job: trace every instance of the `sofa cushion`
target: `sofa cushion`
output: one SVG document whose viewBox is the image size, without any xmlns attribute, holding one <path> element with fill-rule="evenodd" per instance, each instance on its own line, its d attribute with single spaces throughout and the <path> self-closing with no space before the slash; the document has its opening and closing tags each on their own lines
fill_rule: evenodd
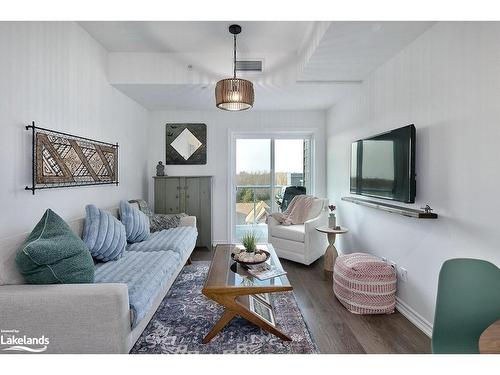
<svg viewBox="0 0 500 375">
<path fill-rule="evenodd" d="M 128 242 L 133 243 L 143 241 L 147 239 L 150 233 L 150 226 L 149 217 L 142 212 L 138 209 L 132 206 L 127 201 L 123 200 L 120 203 L 120 221 L 124 224 Z"/>
<path fill-rule="evenodd" d="M 134 207 L 135 207 L 145 214 L 149 217 L 150 217 L 154 214 L 153 213 L 149 207 L 148 203 L 145 200 L 141 199 L 136 199 L 132 200 L 127 201 Z"/>
<path fill-rule="evenodd" d="M 124 225 L 109 212 L 99 209 L 94 205 L 86 205 L 86 216 L 83 234 L 83 240 L 89 249 L 91 254 L 95 259 L 106 262 L 111 260 L 115 260 L 121 257 L 124 253 L 127 242 L 125 229 Z"/>
<path fill-rule="evenodd" d="M 195 246 L 197 237 L 197 229 L 194 227 L 181 226 L 181 227 L 174 228 L 152 233 L 146 241 L 141 242 L 128 245 L 127 250 L 132 251 L 150 252 L 170 250 L 179 254 L 182 259 L 187 258 Z"/>
<path fill-rule="evenodd" d="M 172 282 L 177 273 L 180 268 L 180 255 L 171 251 L 145 252 L 138 252 L 126 251 L 124 256 L 118 260 L 113 262 L 100 263 L 96 265 L 95 274 L 95 283 L 125 283 L 128 288 L 130 308 L 132 312 L 131 323 L 133 328 L 141 321 L 150 309 L 156 298 L 163 289 L 167 283 Z"/>
<path fill-rule="evenodd" d="M 83 283 L 92 283 L 94 279 L 94 264 L 90 253 L 85 244 L 70 228 L 63 219 L 48 208 L 43 216 L 16 254 L 16 263 L 20 272 L 28 284 Z"/>
<path fill-rule="evenodd" d="M 155 232 L 160 231 L 166 229 L 170 229 L 175 228 L 180 226 L 182 218 L 189 216 L 183 212 L 179 214 L 155 214 L 150 217 L 150 228 L 151 232 Z"/>
<path fill-rule="evenodd" d="M 284 239 L 297 242 L 305 242 L 305 227 L 303 223 L 299 225 L 288 225 L 290 226 L 282 225 L 278 225 L 271 227 L 272 236 L 275 237 Z"/>
</svg>

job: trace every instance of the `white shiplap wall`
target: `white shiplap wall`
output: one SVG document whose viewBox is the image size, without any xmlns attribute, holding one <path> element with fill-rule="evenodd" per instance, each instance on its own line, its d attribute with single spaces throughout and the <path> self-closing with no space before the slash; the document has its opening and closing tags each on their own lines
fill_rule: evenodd
<svg viewBox="0 0 500 375">
<path fill-rule="evenodd" d="M 439 22 L 396 56 L 374 71 L 357 91 L 340 101 L 327 114 L 327 142 L 328 197 L 339 206 L 338 221 L 350 229 L 350 233 L 339 238 L 339 248 L 345 252 L 364 251 L 387 257 L 408 270 L 408 282 L 398 282 L 398 296 L 407 312 L 429 334 L 433 320 L 438 276 L 442 262 L 449 258 L 468 257 L 484 259 L 500 265 L 499 197 L 500 174 L 498 150 L 500 142 L 500 47 L 500 22 Z M 417 127 L 417 186 L 416 209 L 429 203 L 439 215 L 439 220 L 417 220 L 343 202 L 339 199 L 349 194 L 350 145 L 353 140 L 412 123 Z"/>
<path fill-rule="evenodd" d="M 31 230 L 46 208 L 51 208 L 66 219 L 83 216 L 85 204 L 94 203 L 102 207 L 116 205 L 120 199 L 146 196 L 145 175 L 147 158 L 146 153 L 149 112 L 108 84 L 106 76 L 107 59 L 105 50 L 78 25 L 72 22 L 0 22 L 0 213 L 0 238 Z M 31 183 L 31 136 L 23 127 L 33 120 L 40 126 L 96 139 L 120 144 L 120 186 L 81 187 L 39 191 L 33 196 L 23 188 Z"/>
<path fill-rule="evenodd" d="M 316 195 L 322 197 L 326 194 L 325 151 L 325 111 L 248 111 L 232 113 L 215 109 L 210 111 L 152 111 L 152 121 L 149 144 L 149 199 L 152 204 L 154 199 L 153 182 L 152 176 L 155 172 L 155 166 L 159 160 L 165 161 L 165 123 L 205 123 L 207 127 L 207 165 L 167 166 L 165 171 L 169 175 L 213 175 L 213 240 L 220 243 L 230 241 L 230 233 L 228 233 L 228 213 L 230 202 L 230 192 L 228 192 L 229 166 L 229 133 L 234 132 L 255 132 L 259 133 L 274 132 L 301 132 L 314 134 L 315 144 L 315 165 L 314 174 Z"/>
</svg>

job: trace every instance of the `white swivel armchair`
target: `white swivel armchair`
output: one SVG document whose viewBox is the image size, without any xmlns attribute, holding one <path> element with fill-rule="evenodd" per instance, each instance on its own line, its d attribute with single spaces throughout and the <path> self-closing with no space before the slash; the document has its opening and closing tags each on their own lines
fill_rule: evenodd
<svg viewBox="0 0 500 375">
<path fill-rule="evenodd" d="M 328 225 L 328 212 L 327 214 L 328 199 L 319 198 L 315 198 L 304 223 L 300 225 L 281 225 L 277 220 L 270 216 L 268 220 L 268 242 L 272 244 L 278 256 L 282 258 L 308 265 L 312 263 L 324 254 L 327 246 L 327 237 L 322 233 L 316 231 L 316 227 Z"/>
</svg>

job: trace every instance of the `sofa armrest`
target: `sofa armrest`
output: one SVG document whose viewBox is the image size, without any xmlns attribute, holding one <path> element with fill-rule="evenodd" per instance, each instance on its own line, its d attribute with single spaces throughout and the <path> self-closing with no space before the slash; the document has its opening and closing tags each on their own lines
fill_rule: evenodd
<svg viewBox="0 0 500 375">
<path fill-rule="evenodd" d="M 68 284 L 46 285 L 8 285 L 0 286 L 0 313 L 2 330 L 18 330 L 15 336 L 39 337 L 43 335 L 50 340 L 45 353 L 126 353 L 128 349 L 128 340 L 131 329 L 128 294 L 128 290 L 126 284 Z M 9 351 L 0 351 L 1 354 Z"/>
<path fill-rule="evenodd" d="M 180 218 L 180 226 L 189 226 L 196 227 L 197 221 L 196 216 L 185 216 Z"/>
</svg>

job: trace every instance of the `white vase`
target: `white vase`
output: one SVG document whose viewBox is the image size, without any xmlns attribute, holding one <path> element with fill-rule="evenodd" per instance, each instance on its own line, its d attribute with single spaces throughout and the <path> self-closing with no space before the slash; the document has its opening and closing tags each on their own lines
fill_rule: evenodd
<svg viewBox="0 0 500 375">
<path fill-rule="evenodd" d="M 329 228 L 330 228 L 334 229 L 336 226 L 336 218 L 335 214 L 331 213 L 330 215 L 329 213 Z"/>
</svg>

